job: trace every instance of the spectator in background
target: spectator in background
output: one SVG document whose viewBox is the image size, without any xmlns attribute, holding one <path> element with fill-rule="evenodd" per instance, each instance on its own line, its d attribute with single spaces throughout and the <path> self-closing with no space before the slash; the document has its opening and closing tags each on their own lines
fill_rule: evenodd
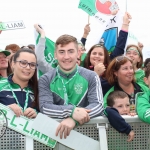
<svg viewBox="0 0 150 150">
<path fill-rule="evenodd" d="M 144 63 L 144 64 L 143 68 L 144 72 L 147 65 L 150 61 L 150 58 L 147 58 Z"/>
<path fill-rule="evenodd" d="M 6 46 L 5 49 L 6 50 L 10 52 L 11 53 L 8 57 L 9 61 L 12 56 L 13 55 L 21 48 L 16 44 L 10 44 Z"/>
<path fill-rule="evenodd" d="M 145 75 L 144 71 L 142 70 L 143 58 L 142 52 L 138 46 L 136 45 L 130 44 L 132 45 L 128 45 L 126 49 L 126 56 L 127 56 L 133 61 L 133 65 L 135 73 L 135 77 L 136 83 L 144 84 L 145 86 L 145 83 L 143 79 L 144 79 Z"/>
<path fill-rule="evenodd" d="M 9 76 L 12 71 L 11 72 L 11 68 L 8 62 L 8 58 L 7 58 L 10 54 L 10 52 L 5 50 L 1 50 L 0 48 L 0 79 L 5 78 L 7 78 L 8 74 Z"/>
<path fill-rule="evenodd" d="M 144 92 L 139 95 L 137 99 L 137 104 L 136 102 L 137 106 L 137 113 L 140 119 L 145 122 L 150 124 L 150 62 L 146 65 L 145 70 L 145 75 L 144 80 L 147 85 L 148 85 L 149 89 L 147 92 Z"/>
</svg>

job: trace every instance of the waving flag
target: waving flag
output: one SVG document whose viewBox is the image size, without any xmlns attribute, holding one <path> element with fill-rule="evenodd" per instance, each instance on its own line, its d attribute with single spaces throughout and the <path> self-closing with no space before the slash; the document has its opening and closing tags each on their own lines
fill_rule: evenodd
<svg viewBox="0 0 150 150">
<path fill-rule="evenodd" d="M 78 8 L 80 8 L 91 16 L 93 16 L 101 23 L 107 25 L 110 20 L 111 14 L 114 10 L 118 9 L 118 6 L 115 0 L 80 0 Z"/>
<path fill-rule="evenodd" d="M 117 2 L 114 0 L 80 0 L 78 8 L 80 8 L 91 16 L 93 16 L 99 23 L 99 25 L 96 25 L 95 21 L 93 26 L 91 22 L 91 29 L 92 27 L 90 34 L 88 38 L 87 43 L 87 45 L 89 40 L 90 42 L 90 46 L 88 45 L 89 49 L 92 45 L 102 42 L 100 41 L 103 41 L 105 46 L 109 52 L 112 52 L 116 44 L 117 39 L 119 30 L 120 30 L 122 22 L 122 18 L 123 14 L 119 11 L 116 15 L 111 15 L 113 11 L 119 8 Z"/>
<path fill-rule="evenodd" d="M 51 67 L 55 68 L 57 65 L 57 63 L 54 57 L 55 45 L 55 43 L 51 40 L 49 38 L 45 37 L 46 41 L 45 42 L 45 48 L 43 50 L 41 49 L 42 52 L 39 54 L 41 54 L 40 58 L 41 56 L 40 60 L 41 58 L 43 62 L 42 64 L 45 64 Z M 38 44 L 40 36 L 41 35 L 36 32 L 35 35 L 36 45 Z M 40 70 L 38 70 L 39 78 L 43 73 L 40 69 L 41 68 L 37 68 Z M 45 67 L 44 71 L 45 70 L 48 70 L 45 68 L 47 67 L 43 65 L 43 69 Z M 38 54 L 37 57 L 39 57 Z"/>
</svg>

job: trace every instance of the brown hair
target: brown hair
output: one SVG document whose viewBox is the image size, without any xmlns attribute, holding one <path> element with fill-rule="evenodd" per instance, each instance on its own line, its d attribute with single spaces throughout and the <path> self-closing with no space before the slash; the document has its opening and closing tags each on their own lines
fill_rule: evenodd
<svg viewBox="0 0 150 150">
<path fill-rule="evenodd" d="M 114 103 L 115 104 L 114 100 L 120 98 L 122 99 L 129 96 L 124 92 L 122 91 L 114 91 L 110 93 L 107 98 L 107 105 L 111 107 L 113 107 Z"/>
<path fill-rule="evenodd" d="M 138 62 L 136 67 L 139 68 L 141 68 L 143 63 L 143 55 L 139 47 L 135 45 L 128 45 L 126 51 L 131 47 L 136 47 L 139 53 L 139 57 L 141 58 L 140 62 Z"/>
<path fill-rule="evenodd" d="M 76 48 L 78 49 L 78 43 L 76 38 L 70 35 L 65 34 L 65 35 L 60 36 L 56 41 L 55 45 L 56 49 L 58 45 L 64 46 L 72 42 L 74 43 Z"/>
<path fill-rule="evenodd" d="M 104 52 L 104 65 L 108 66 L 106 65 L 108 65 L 110 61 L 108 52 L 104 45 L 96 44 L 97 45 L 93 45 L 88 52 L 86 58 L 85 57 L 84 67 L 88 69 L 90 69 L 91 64 L 90 59 L 91 52 L 95 49 L 94 48 L 100 47 L 103 48 Z"/>
<path fill-rule="evenodd" d="M 110 63 L 108 66 L 107 70 L 106 71 L 106 78 L 109 84 L 113 85 L 116 81 L 117 83 L 116 77 L 114 73 L 115 72 L 119 70 L 121 66 L 122 65 L 129 61 L 132 63 L 133 66 L 132 60 L 126 56 L 122 55 L 122 56 L 115 57 Z M 134 82 L 134 77 L 133 80 Z"/>
<path fill-rule="evenodd" d="M 9 44 L 11 45 L 7 45 L 5 48 L 5 50 L 8 50 L 17 51 L 21 48 L 16 44 Z"/>
<path fill-rule="evenodd" d="M 148 78 L 150 74 L 150 63 L 149 61 L 145 67 L 145 77 Z"/>
</svg>

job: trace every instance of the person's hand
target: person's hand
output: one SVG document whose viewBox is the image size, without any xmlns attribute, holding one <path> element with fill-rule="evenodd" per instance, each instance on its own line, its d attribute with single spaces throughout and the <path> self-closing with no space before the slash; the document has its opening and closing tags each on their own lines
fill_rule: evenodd
<svg viewBox="0 0 150 150">
<path fill-rule="evenodd" d="M 132 116 L 138 115 L 137 114 L 137 113 L 133 111 L 132 113 L 132 111 L 127 115 Z"/>
<path fill-rule="evenodd" d="M 138 46 L 142 52 L 143 47 L 144 47 L 143 43 L 139 42 L 138 41 Z"/>
<path fill-rule="evenodd" d="M 87 38 L 88 35 L 90 31 L 90 24 L 88 24 L 84 27 L 84 31 L 83 38 Z"/>
<path fill-rule="evenodd" d="M 106 69 L 106 68 L 103 63 L 97 63 L 95 62 L 94 66 L 94 70 L 98 75 L 99 76 L 103 74 Z"/>
<path fill-rule="evenodd" d="M 87 24 L 84 28 L 84 34 L 87 34 L 88 35 L 90 31 L 90 24 Z"/>
<path fill-rule="evenodd" d="M 45 38 L 45 34 L 44 30 L 40 28 L 38 24 L 34 24 L 34 27 L 39 34 L 40 32 L 41 37 L 44 38 Z"/>
<path fill-rule="evenodd" d="M 123 17 L 123 24 L 125 25 L 129 25 L 131 19 L 132 19 L 131 15 L 127 12 L 126 12 Z"/>
<path fill-rule="evenodd" d="M 92 111 L 87 109 L 81 108 L 76 107 L 74 110 L 72 117 L 74 119 L 79 122 L 80 125 L 84 124 L 84 123 L 89 121 L 90 119 L 90 118 L 88 113 Z"/>
<path fill-rule="evenodd" d="M 27 108 L 24 112 L 24 116 L 28 117 L 29 118 L 35 118 L 37 115 L 36 111 L 32 108 L 28 107 L 30 108 Z"/>
<path fill-rule="evenodd" d="M 128 136 L 128 137 L 127 141 L 130 142 L 134 139 L 135 134 L 133 130 L 131 130 Z"/>
<path fill-rule="evenodd" d="M 12 104 L 8 105 L 9 108 L 13 110 L 14 114 L 15 113 L 17 117 L 21 117 L 19 116 L 23 115 L 23 111 L 22 110 L 18 105 L 14 103 L 15 104 Z"/>
<path fill-rule="evenodd" d="M 76 125 L 74 120 L 72 118 L 68 118 L 64 120 L 59 124 L 59 125 L 56 130 L 56 135 L 57 137 L 59 133 L 60 137 L 61 140 L 64 136 L 65 140 L 68 135 L 69 137 L 70 132 L 75 126 Z"/>
</svg>

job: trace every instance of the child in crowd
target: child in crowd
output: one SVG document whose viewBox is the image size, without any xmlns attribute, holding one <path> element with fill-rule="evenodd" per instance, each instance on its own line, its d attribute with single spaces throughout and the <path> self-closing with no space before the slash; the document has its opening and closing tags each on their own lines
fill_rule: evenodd
<svg viewBox="0 0 150 150">
<path fill-rule="evenodd" d="M 143 121 L 147 123 L 150 123 L 150 90 L 146 91 L 148 92 L 143 92 L 142 94 L 138 96 L 137 101 L 137 111 L 139 118 Z M 148 86 L 150 89 L 150 62 L 146 65 L 145 70 L 145 74 L 144 81 Z"/>
<path fill-rule="evenodd" d="M 134 132 L 129 124 L 125 122 L 124 117 L 123 119 L 121 115 L 128 115 L 133 116 L 136 114 L 134 113 L 130 113 L 130 104 L 128 95 L 125 92 L 121 91 L 115 91 L 110 93 L 107 99 L 107 103 L 108 107 L 106 107 L 105 112 L 106 115 L 112 127 L 116 129 L 118 131 L 122 133 L 126 133 L 128 135 L 128 139 L 127 141 L 129 142 L 133 140 L 134 136 Z"/>
</svg>

